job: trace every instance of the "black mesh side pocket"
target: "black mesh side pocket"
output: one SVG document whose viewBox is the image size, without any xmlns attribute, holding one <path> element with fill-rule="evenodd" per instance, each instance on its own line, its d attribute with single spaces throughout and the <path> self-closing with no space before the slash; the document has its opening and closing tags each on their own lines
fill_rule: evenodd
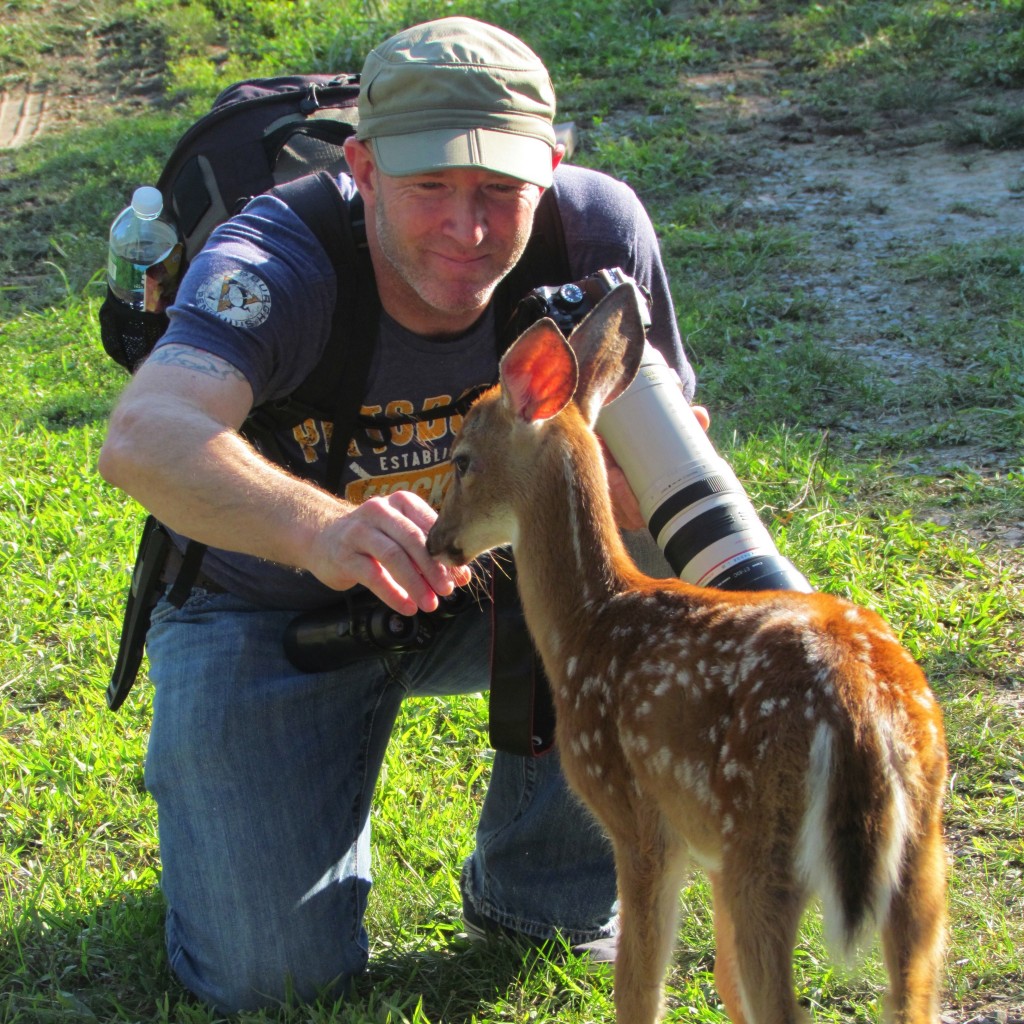
<svg viewBox="0 0 1024 1024">
<path fill-rule="evenodd" d="M 168 326 L 168 314 L 132 310 L 114 296 L 108 287 L 107 296 L 99 311 L 101 341 L 106 352 L 113 360 L 133 373 L 153 348 Z"/>
</svg>

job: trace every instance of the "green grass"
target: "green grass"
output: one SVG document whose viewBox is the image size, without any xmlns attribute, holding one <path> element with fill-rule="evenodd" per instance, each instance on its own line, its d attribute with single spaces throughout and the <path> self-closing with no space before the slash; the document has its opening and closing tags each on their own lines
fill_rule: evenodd
<svg viewBox="0 0 1024 1024">
<path fill-rule="evenodd" d="M 582 128 L 580 161 L 626 178 L 646 201 L 661 235 L 683 332 L 713 414 L 713 438 L 740 475 L 784 551 L 822 588 L 845 594 L 886 614 L 928 671 L 947 717 L 951 766 L 947 818 L 951 863 L 951 947 L 946 970 L 946 1004 L 1024 1006 L 1024 745 L 1018 703 L 1024 667 L 1023 561 L 1001 538 L 1023 522 L 1024 240 L 918 251 L 892 267 L 902 281 L 941 289 L 945 315 L 899 340 L 926 355 L 940 353 L 942 371 L 918 373 L 899 393 L 870 365 L 837 356 L 828 343 L 831 309 L 779 283 L 807 259 L 805 239 L 739 203 L 703 191 L 730 158 L 722 139 L 703 134 L 693 98 L 678 77 L 753 58 L 773 62 L 788 97 L 820 117 L 883 130 L 920 121 L 923 136 L 991 147 L 1022 145 L 1010 91 L 1023 85 L 1020 0 L 795 4 L 734 0 L 708 5 L 471 1 L 457 8 L 521 33 L 552 67 L 564 115 Z M 245 0 L 96 0 L 83 4 L 19 0 L 6 4 L 0 35 L 0 83 L 60 82 L 59 59 L 90 44 L 97 75 L 126 95 L 143 70 L 162 74 L 161 103 L 126 120 L 115 107 L 0 157 L 0 340 L 6 361 L 0 395 L 0 1022 L 19 1024 L 70 1020 L 210 1024 L 218 1018 L 181 992 L 164 960 L 154 808 L 141 783 L 151 692 L 141 684 L 116 716 L 103 703 L 142 511 L 99 481 L 95 467 L 107 413 L 125 378 L 101 351 L 96 323 L 107 226 L 137 182 L 153 179 L 178 133 L 221 87 L 240 77 L 289 71 L 357 69 L 366 48 L 402 24 L 453 11 L 447 4 Z M 468 851 L 489 768 L 484 699 L 409 702 L 398 725 L 374 810 L 376 887 L 370 905 L 373 967 L 347 1004 L 245 1016 L 246 1022 L 501 1022 L 611 1020 L 610 974 L 553 958 L 519 958 L 466 945 L 460 934 L 457 870 Z M 883 977 L 874 951 L 854 974 L 829 968 L 813 911 L 796 955 L 799 992 L 821 1021 L 876 1020 Z M 684 915 L 669 992 L 673 1020 L 718 1022 L 707 890 L 699 874 L 683 894 Z M 840 428 L 849 414 L 878 406 L 890 423 L 850 436 Z M 983 465 L 955 457 L 958 450 L 987 453 Z M 927 458 L 938 445 L 951 451 L 948 466 Z"/>
</svg>

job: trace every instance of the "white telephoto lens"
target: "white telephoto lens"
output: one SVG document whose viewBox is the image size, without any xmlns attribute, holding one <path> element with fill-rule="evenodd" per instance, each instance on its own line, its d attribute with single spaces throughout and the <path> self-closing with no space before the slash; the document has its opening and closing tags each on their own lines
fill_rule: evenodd
<svg viewBox="0 0 1024 1024">
<path fill-rule="evenodd" d="M 748 590 L 781 589 L 811 591 L 809 583 L 779 552 L 730 466 L 720 457 L 684 398 L 678 377 L 658 350 L 648 343 L 636 378 L 621 395 L 603 408 L 595 426 L 631 485 L 651 533 L 673 569 L 681 578 L 696 585 Z"/>
</svg>

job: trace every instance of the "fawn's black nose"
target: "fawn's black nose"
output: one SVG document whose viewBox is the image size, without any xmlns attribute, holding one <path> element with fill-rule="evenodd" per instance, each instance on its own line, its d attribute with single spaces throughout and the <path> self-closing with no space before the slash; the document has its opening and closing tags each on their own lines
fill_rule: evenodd
<svg viewBox="0 0 1024 1024">
<path fill-rule="evenodd" d="M 439 529 L 435 522 L 427 537 L 426 545 L 428 552 L 432 557 L 439 558 L 453 566 L 460 566 L 465 564 L 466 560 L 460 547 L 447 541 L 443 535 L 444 531 Z"/>
</svg>

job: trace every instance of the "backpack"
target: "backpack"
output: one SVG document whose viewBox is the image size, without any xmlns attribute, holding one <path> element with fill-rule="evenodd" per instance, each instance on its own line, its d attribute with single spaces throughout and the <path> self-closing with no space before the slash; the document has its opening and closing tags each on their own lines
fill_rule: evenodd
<svg viewBox="0 0 1024 1024">
<path fill-rule="evenodd" d="M 241 209 L 251 197 L 321 169 L 334 175 L 346 169 L 342 143 L 356 131 L 359 76 L 314 74 L 242 81 L 225 89 L 215 100 L 209 112 L 193 124 L 179 140 L 166 163 L 157 184 L 177 224 L 185 247 L 184 257 L 187 263 L 202 248 L 214 227 Z"/>
<path fill-rule="evenodd" d="M 184 246 L 181 274 L 217 225 L 242 209 L 250 198 L 315 171 L 336 173 L 346 168 L 342 144 L 354 132 L 357 121 L 358 76 L 314 74 L 240 81 L 221 92 L 208 111 L 187 129 L 171 152 L 156 184 L 164 198 L 164 208 L 174 219 Z M 109 294 L 100 311 L 101 342 L 110 357 L 133 373 L 167 328 L 167 313 L 128 311 Z"/>
</svg>

